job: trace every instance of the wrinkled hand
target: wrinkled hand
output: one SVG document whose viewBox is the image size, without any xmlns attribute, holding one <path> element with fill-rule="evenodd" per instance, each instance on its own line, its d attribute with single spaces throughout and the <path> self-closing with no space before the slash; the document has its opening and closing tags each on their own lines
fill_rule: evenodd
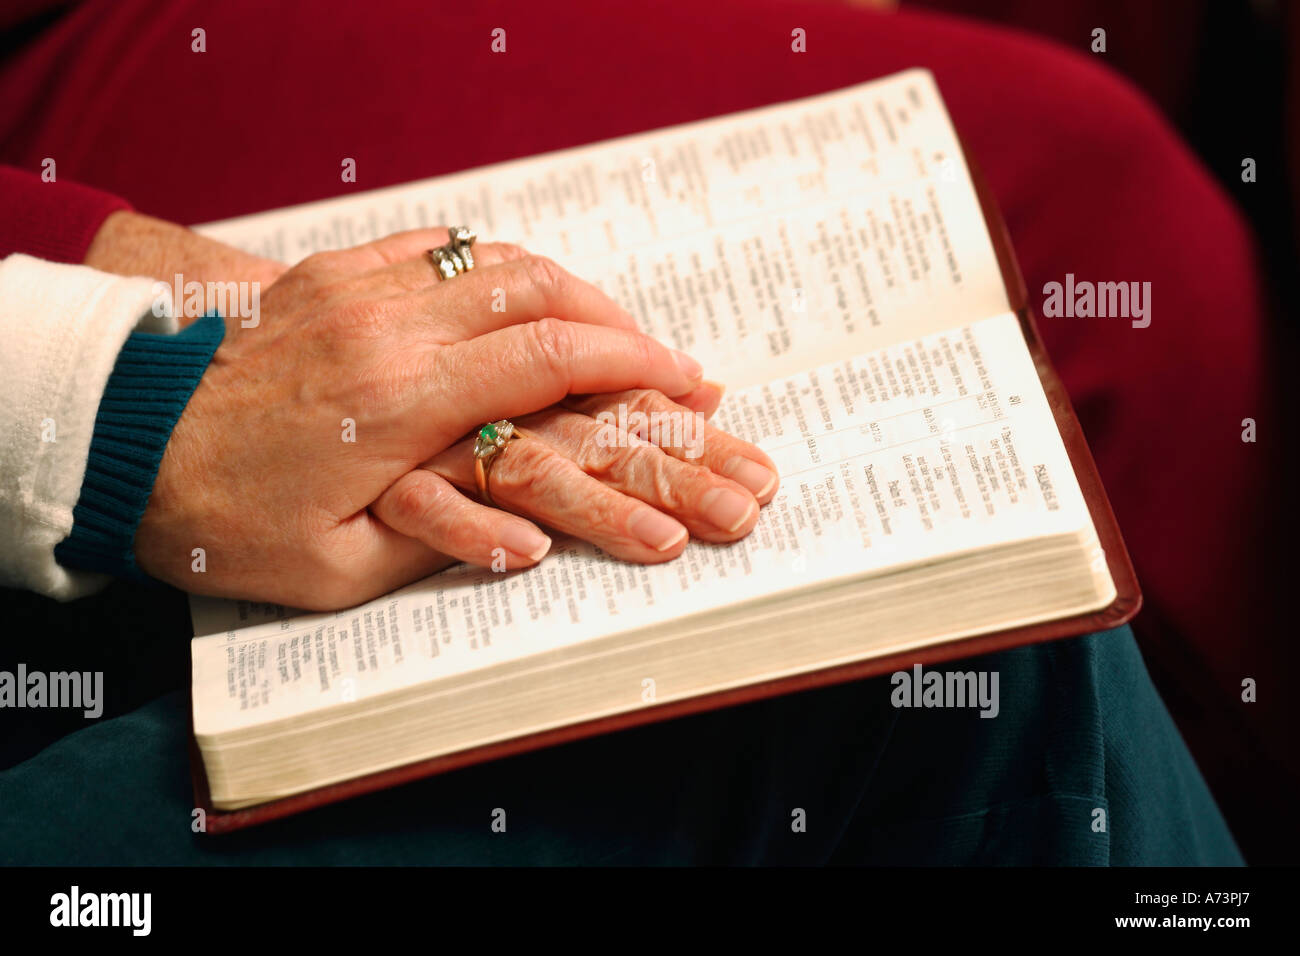
<svg viewBox="0 0 1300 956">
<path fill-rule="evenodd" d="M 641 389 L 678 397 L 691 410 L 716 406 L 716 391 L 702 385 L 699 364 L 635 331 L 633 319 L 597 290 L 548 261 L 507 246 L 476 245 L 478 269 L 439 283 L 422 252 L 446 240 L 446 230 L 419 230 L 343 251 L 316 254 L 283 274 L 262 296 L 260 325 L 246 329 L 231 325 L 173 433 L 134 543 L 137 561 L 148 574 L 194 592 L 272 601 L 309 609 L 331 609 L 359 603 L 461 560 L 487 565 L 504 554 L 506 568 L 531 565 L 544 554 L 550 542 L 532 522 L 465 497 L 450 482 L 468 488 L 463 467 L 473 461 L 460 439 L 486 421 L 511 417 L 536 428 L 539 448 L 516 454 L 528 441 L 513 441 L 491 473 L 496 500 L 637 560 L 663 560 L 679 553 L 686 540 L 668 541 L 666 508 L 703 536 L 722 541 L 748 532 L 753 514 L 736 524 L 691 496 L 722 488 L 752 497 L 735 458 L 770 470 L 770 462 L 754 446 L 707 432 L 703 465 L 681 461 L 656 448 L 617 449 L 621 456 L 594 457 L 571 417 L 598 410 L 595 405 L 553 409 L 535 422 L 521 418 L 576 395 Z M 204 548 L 204 572 L 192 571 L 194 548 Z M 731 468 L 740 484 L 713 472 Z M 665 402 L 659 395 L 635 401 Z"/>
<path fill-rule="evenodd" d="M 509 443 L 490 473 L 489 489 L 494 502 L 560 531 L 580 536 L 620 558 L 648 563 L 677 556 L 691 536 L 713 542 L 729 542 L 749 534 L 758 519 L 759 507 L 772 499 L 779 483 L 774 465 L 758 448 L 704 423 L 705 412 L 689 408 L 649 389 L 569 398 L 560 406 L 514 420 L 530 437 Z M 470 491 L 475 488 L 471 440 L 454 445 L 402 479 L 377 505 L 375 512 L 396 529 L 421 538 L 430 525 L 428 517 L 420 513 L 421 489 L 442 478 Z M 639 415 L 641 424 L 637 429 L 619 427 Z"/>
</svg>

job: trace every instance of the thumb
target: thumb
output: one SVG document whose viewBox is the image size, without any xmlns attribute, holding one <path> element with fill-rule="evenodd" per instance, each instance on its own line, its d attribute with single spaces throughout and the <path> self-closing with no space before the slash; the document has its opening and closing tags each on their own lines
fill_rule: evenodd
<svg viewBox="0 0 1300 956">
<path fill-rule="evenodd" d="M 550 549 L 552 540 L 532 523 L 515 515 L 472 501 L 446 480 L 430 471 L 418 467 L 406 474 L 386 490 L 371 506 L 370 510 L 380 520 L 399 533 L 418 540 L 430 548 L 471 564 L 502 570 L 521 568 L 536 564 Z"/>
</svg>

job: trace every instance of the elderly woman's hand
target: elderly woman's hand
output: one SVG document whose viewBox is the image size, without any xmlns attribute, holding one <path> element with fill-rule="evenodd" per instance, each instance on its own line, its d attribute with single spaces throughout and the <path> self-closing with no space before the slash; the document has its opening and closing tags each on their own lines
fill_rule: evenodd
<svg viewBox="0 0 1300 956">
<path fill-rule="evenodd" d="M 347 250 L 315 255 L 288 271 L 263 294 L 257 328 L 230 328 L 172 434 L 134 544 L 137 562 L 149 575 L 198 593 L 274 601 L 308 609 L 333 609 L 379 595 L 459 560 L 514 569 L 539 561 L 551 543 L 532 522 L 473 500 L 453 487 L 472 488 L 473 458 L 461 439 L 484 422 L 535 413 L 577 395 L 647 389 L 622 399 L 669 409 L 664 395 L 679 397 L 692 410 L 716 405 L 696 362 L 635 331 L 632 319 L 599 291 L 544 260 L 506 246 L 476 245 L 477 269 L 440 283 L 422 251 L 446 240 L 446 231 L 419 230 Z M 490 473 L 495 500 L 638 561 L 664 560 L 681 552 L 689 529 L 713 541 L 747 534 L 756 519 L 755 491 L 769 498 L 776 484 L 770 461 L 756 447 L 708 430 L 699 463 L 684 463 L 667 451 L 643 445 L 598 453 L 596 413 L 621 399 L 605 395 L 521 421 L 536 430 L 534 439 L 513 442 Z"/>
<path fill-rule="evenodd" d="M 582 537 L 620 558 L 649 563 L 677 556 L 690 536 L 713 542 L 733 541 L 751 532 L 758 518 L 759 506 L 771 500 L 779 483 L 774 465 L 758 448 L 703 423 L 704 413 L 682 405 L 651 389 L 577 397 L 516 421 L 534 440 L 513 442 L 490 473 L 493 501 L 556 529 Z M 374 512 L 396 529 L 427 540 L 428 529 L 438 527 L 421 511 L 419 489 L 440 484 L 439 477 L 468 490 L 475 488 L 471 441 L 453 445 L 401 479 L 376 505 Z"/>
</svg>

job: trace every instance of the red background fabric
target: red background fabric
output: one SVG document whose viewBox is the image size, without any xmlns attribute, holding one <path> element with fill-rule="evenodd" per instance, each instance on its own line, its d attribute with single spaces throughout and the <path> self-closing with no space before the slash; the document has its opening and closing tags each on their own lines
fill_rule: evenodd
<svg viewBox="0 0 1300 956">
<path fill-rule="evenodd" d="M 52 21 L 0 67 L 0 160 L 33 171 L 52 156 L 61 174 L 127 199 L 142 211 L 187 224 L 352 192 L 822 92 L 921 64 L 935 73 L 954 120 L 1002 206 L 1033 300 L 1068 272 L 1083 280 L 1152 282 L 1152 325 L 1138 330 L 1122 319 L 1040 318 L 1044 338 L 1075 403 L 1142 581 L 1148 604 L 1135 626 L 1154 675 L 1248 852 L 1254 811 L 1273 797 L 1294 706 L 1280 701 L 1288 650 L 1261 615 L 1270 557 L 1256 552 L 1268 496 L 1268 442 L 1242 443 L 1242 418 L 1272 423 L 1265 372 L 1264 305 L 1252 237 L 1237 210 L 1146 99 L 1091 57 L 1012 32 L 922 13 L 877 14 L 844 6 L 755 0 L 617 5 L 581 0 L 564 4 L 387 2 L 380 4 L 236 1 L 155 5 L 129 0 L 80 4 Z M 1254 706 L 1239 699 L 1244 677 L 1275 682 Z M 340 183 L 342 157 L 357 159 L 358 182 Z M 490 52 L 491 30 L 507 29 L 507 53 Z M 790 51 L 793 28 L 807 30 L 807 53 Z M 206 29 L 207 53 L 191 52 L 191 30 Z"/>
</svg>

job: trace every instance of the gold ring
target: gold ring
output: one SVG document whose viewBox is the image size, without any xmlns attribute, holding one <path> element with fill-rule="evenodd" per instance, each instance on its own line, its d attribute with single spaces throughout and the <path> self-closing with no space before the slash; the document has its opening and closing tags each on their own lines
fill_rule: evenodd
<svg viewBox="0 0 1300 956">
<path fill-rule="evenodd" d="M 427 250 L 426 254 L 435 268 L 440 280 L 452 278 L 475 267 L 472 247 L 477 237 L 473 230 L 465 226 L 449 227 L 449 241 L 442 246 Z"/>
<path fill-rule="evenodd" d="M 477 433 L 473 448 L 476 487 L 482 500 L 489 505 L 494 505 L 489 489 L 489 481 L 491 468 L 509 441 L 527 436 L 526 432 L 507 420 L 500 420 L 495 422 L 486 424 Z"/>
</svg>

